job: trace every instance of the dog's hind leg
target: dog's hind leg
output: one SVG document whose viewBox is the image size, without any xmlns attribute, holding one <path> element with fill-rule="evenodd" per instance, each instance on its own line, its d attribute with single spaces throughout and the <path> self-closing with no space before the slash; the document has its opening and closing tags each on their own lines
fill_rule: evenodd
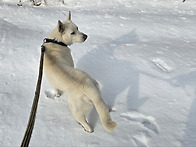
<svg viewBox="0 0 196 147">
<path fill-rule="evenodd" d="M 71 110 L 73 115 L 78 123 L 81 124 L 85 131 L 89 132 L 90 133 L 94 132 L 93 131 L 93 130 L 89 125 L 86 119 L 85 115 L 91 110 L 93 106 L 91 102 L 88 102 L 84 99 L 86 99 L 85 96 L 82 96 L 76 99 L 69 97 L 67 97 L 69 106 Z"/>
<path fill-rule="evenodd" d="M 76 120 L 77 120 L 80 125 L 83 125 L 81 126 L 85 129 L 84 130 L 90 133 L 92 133 L 94 131 L 89 125 L 86 120 L 85 116 L 84 115 L 80 115 L 79 113 L 79 115 L 77 114 L 74 116 Z"/>
</svg>

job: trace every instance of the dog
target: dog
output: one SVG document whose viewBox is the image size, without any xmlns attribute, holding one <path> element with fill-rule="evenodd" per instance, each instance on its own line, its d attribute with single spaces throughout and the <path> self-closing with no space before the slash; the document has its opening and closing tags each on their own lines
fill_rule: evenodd
<svg viewBox="0 0 196 147">
<path fill-rule="evenodd" d="M 47 39 L 43 45 L 45 47 L 44 66 L 44 72 L 48 80 L 55 89 L 56 97 L 61 96 L 60 91 L 65 92 L 67 97 L 68 104 L 70 108 L 73 115 L 79 124 L 81 124 L 85 131 L 90 132 L 90 133 L 94 131 L 88 123 L 86 119 L 86 114 L 91 110 L 94 105 L 104 128 L 109 132 L 113 131 L 116 126 L 115 122 L 111 120 L 111 117 L 109 113 L 109 109 L 104 102 L 102 98 L 99 86 L 96 80 L 93 79 L 90 75 L 83 71 L 78 69 L 74 68 L 74 63 L 71 55 L 70 50 L 67 46 L 69 46 L 75 43 L 82 43 L 87 39 L 87 35 L 79 31 L 77 26 L 71 21 L 71 14 L 70 11 L 64 23 L 59 20 L 56 27 L 49 35 Z"/>
</svg>

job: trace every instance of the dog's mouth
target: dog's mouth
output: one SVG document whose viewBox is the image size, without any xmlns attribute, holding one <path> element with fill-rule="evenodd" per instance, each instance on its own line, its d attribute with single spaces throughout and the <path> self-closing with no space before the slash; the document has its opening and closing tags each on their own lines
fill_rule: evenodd
<svg viewBox="0 0 196 147">
<path fill-rule="evenodd" d="M 83 34 L 83 36 L 84 42 L 86 40 L 88 36 L 85 34 Z"/>
</svg>

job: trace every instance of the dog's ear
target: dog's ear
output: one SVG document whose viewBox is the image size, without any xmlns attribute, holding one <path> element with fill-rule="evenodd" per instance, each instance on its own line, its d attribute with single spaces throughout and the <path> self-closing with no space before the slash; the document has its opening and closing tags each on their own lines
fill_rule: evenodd
<svg viewBox="0 0 196 147">
<path fill-rule="evenodd" d="M 60 33 L 64 32 L 65 28 L 63 23 L 59 20 L 58 21 L 58 29 Z"/>
<path fill-rule="evenodd" d="M 69 10 L 69 13 L 66 19 L 67 21 L 71 21 L 71 12 Z"/>
</svg>

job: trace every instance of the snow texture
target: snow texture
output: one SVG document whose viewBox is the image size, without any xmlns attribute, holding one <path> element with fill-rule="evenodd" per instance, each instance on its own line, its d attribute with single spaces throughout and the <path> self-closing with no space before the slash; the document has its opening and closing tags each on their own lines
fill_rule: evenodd
<svg viewBox="0 0 196 147">
<path fill-rule="evenodd" d="M 36 4 L 41 4 L 35 7 L 29 0 L 21 0 L 22 7 L 17 5 L 18 1 L 6 0 L 0 0 L 0 95 L 0 146 L 20 146 L 27 124 L 34 95 L 39 63 L 40 49 L 43 40 L 57 24 L 58 20 L 64 20 L 69 10 L 72 12 L 72 21 L 77 24 L 80 30 L 88 35 L 88 39 L 83 44 L 75 44 L 70 46 L 76 67 L 87 72 L 99 82 L 104 100 L 111 109 L 111 115 L 113 119 L 118 125 L 112 133 L 106 132 L 101 124 L 95 109 L 94 108 L 87 118 L 90 124 L 94 129 L 94 133 L 87 133 L 83 129 L 74 119 L 68 107 L 65 92 L 58 98 L 55 97 L 53 88 L 44 76 L 35 126 L 30 144 L 30 146 L 83 146 L 87 147 L 104 146 L 159 147 L 196 147 L 196 141 L 196 47 L 196 0 L 187 0 L 183 2 L 180 0 L 166 0 L 162 1 L 154 0 L 63 0 L 39 0 L 35 0 Z"/>
</svg>

